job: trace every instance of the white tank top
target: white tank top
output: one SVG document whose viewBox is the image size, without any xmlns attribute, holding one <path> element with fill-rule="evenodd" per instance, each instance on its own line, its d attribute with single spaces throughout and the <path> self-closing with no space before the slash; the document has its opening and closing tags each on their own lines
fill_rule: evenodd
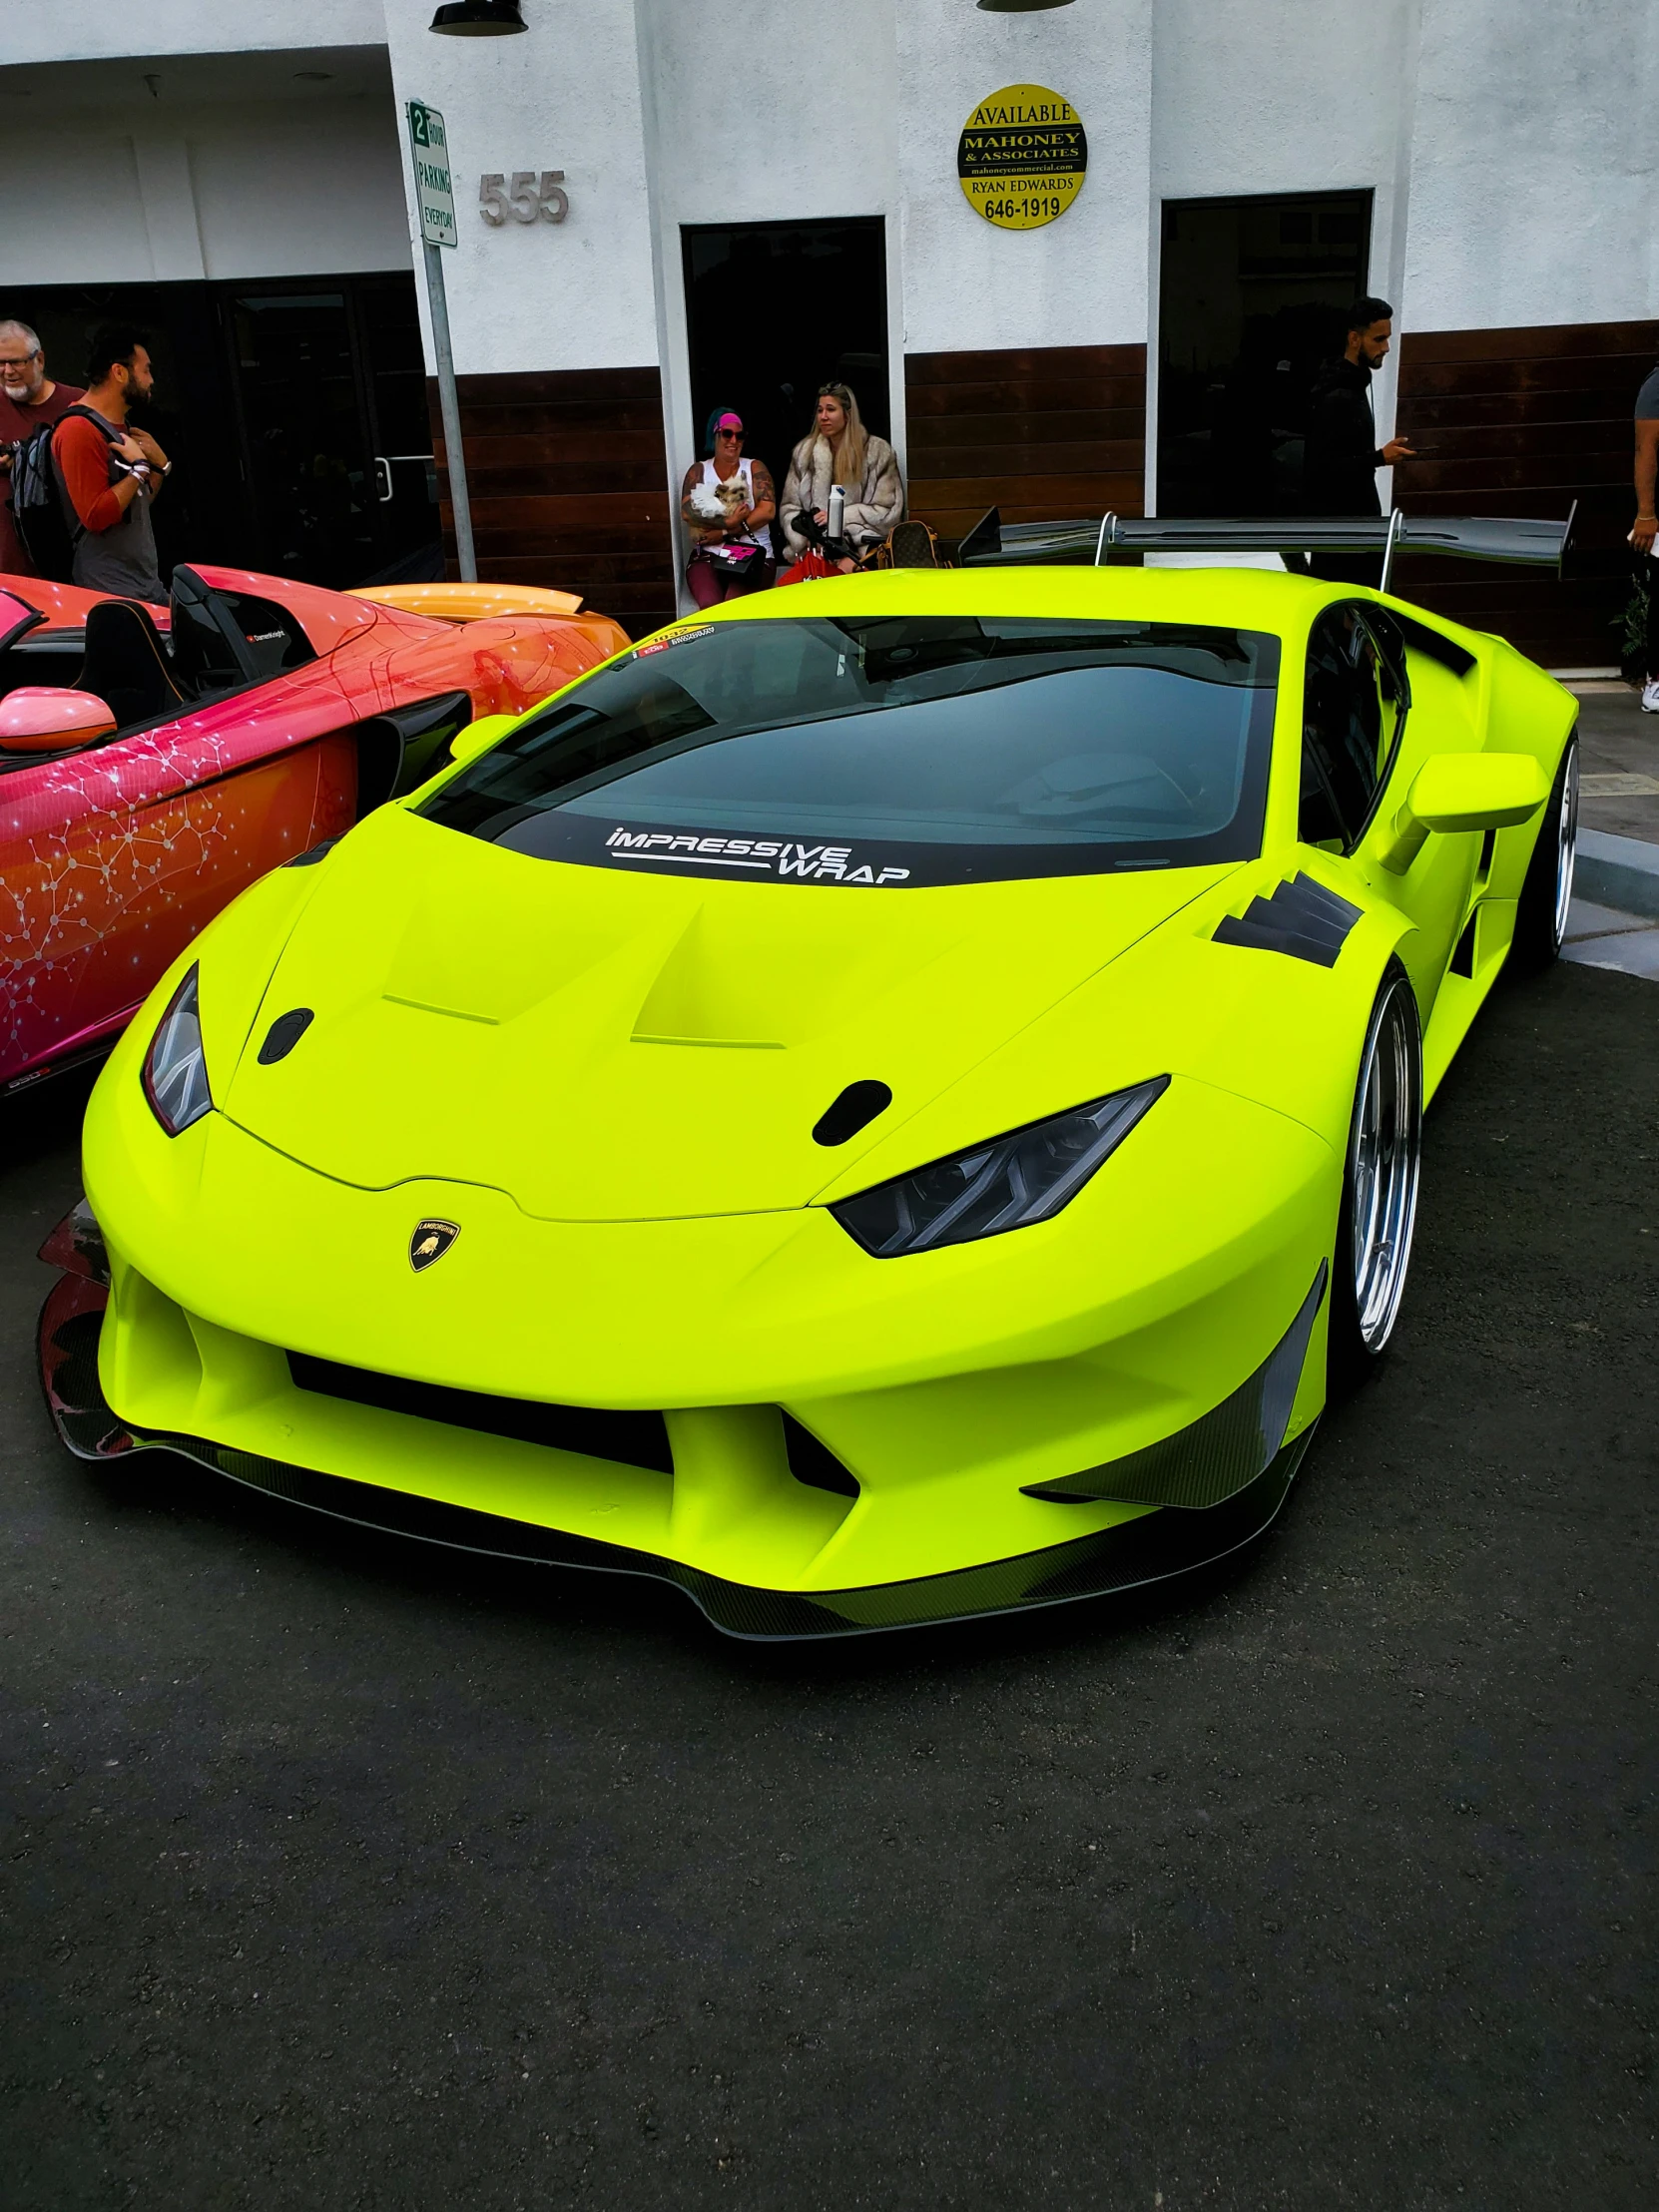
<svg viewBox="0 0 1659 2212">
<path fill-rule="evenodd" d="M 763 525 L 761 529 L 746 528 L 725 542 L 736 544 L 752 543 L 758 545 L 770 556 L 773 550 L 771 537 Z M 739 460 L 738 470 L 745 487 L 747 506 L 753 507 L 757 502 L 750 457 Z M 712 459 L 703 463 L 703 483 L 718 492 L 721 483 Z"/>
</svg>

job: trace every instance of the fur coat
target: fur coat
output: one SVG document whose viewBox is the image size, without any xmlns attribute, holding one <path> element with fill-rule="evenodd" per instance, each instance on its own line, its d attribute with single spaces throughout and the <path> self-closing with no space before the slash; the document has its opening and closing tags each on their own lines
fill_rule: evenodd
<svg viewBox="0 0 1659 2212">
<path fill-rule="evenodd" d="M 868 433 L 861 485 L 842 484 L 846 497 L 844 526 L 848 536 L 885 539 L 904 513 L 904 490 L 894 450 L 884 438 Z M 794 450 L 779 515 L 793 559 L 807 551 L 809 542 L 793 527 L 799 513 L 827 510 L 830 485 L 834 480 L 830 445 L 815 433 L 802 441 Z"/>
</svg>

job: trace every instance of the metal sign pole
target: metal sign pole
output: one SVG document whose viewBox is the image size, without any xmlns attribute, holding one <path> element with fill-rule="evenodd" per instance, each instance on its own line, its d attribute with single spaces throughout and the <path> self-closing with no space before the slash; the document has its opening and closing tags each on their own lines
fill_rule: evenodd
<svg viewBox="0 0 1659 2212">
<path fill-rule="evenodd" d="M 477 582 L 475 552 L 440 247 L 427 242 L 423 248 L 442 424 L 451 497 L 457 561 L 461 581 Z"/>
<path fill-rule="evenodd" d="M 410 101 L 407 108 L 412 166 L 420 223 L 458 566 L 462 582 L 476 582 L 477 572 L 441 254 L 458 243 L 445 125 L 441 112 L 423 103 Z"/>
</svg>

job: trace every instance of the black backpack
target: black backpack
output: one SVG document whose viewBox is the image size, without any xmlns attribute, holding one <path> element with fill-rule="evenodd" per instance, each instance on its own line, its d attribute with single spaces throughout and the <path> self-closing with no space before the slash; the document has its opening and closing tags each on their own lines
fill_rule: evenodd
<svg viewBox="0 0 1659 2212">
<path fill-rule="evenodd" d="M 84 532 L 78 522 L 72 527 L 66 517 L 67 503 L 50 447 L 58 422 L 40 424 L 15 446 L 11 475 L 11 497 L 15 528 L 36 574 L 44 580 L 71 582 L 75 547 Z M 79 414 L 104 427 L 96 413 L 83 406 L 71 404 L 59 421 Z"/>
</svg>

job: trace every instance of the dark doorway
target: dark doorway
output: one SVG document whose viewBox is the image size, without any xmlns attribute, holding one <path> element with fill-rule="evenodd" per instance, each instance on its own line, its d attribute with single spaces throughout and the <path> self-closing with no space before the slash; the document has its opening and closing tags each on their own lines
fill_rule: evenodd
<svg viewBox="0 0 1659 2212">
<path fill-rule="evenodd" d="M 1303 445 L 1312 377 L 1320 362 L 1344 349 L 1346 309 L 1366 289 L 1370 256 L 1372 193 L 1354 192 L 1164 203 L 1163 215 L 1159 368 L 1158 511 L 1166 515 L 1263 515 L 1301 512 Z"/>
<path fill-rule="evenodd" d="M 712 450 L 704 435 L 712 411 L 731 406 L 746 423 L 745 454 L 767 461 L 781 492 L 792 449 L 810 428 L 819 384 L 834 378 L 850 385 L 867 428 L 890 437 L 883 221 L 877 218 L 683 229 L 692 405 L 697 454 L 677 457 L 677 473 Z"/>
<path fill-rule="evenodd" d="M 5 306 L 39 329 L 53 376 L 80 384 L 91 335 L 102 321 L 133 322 L 149 334 L 157 368 L 158 403 L 146 419 L 176 465 L 165 497 L 156 503 L 156 529 L 164 576 L 178 560 L 235 565 L 338 587 L 405 566 L 438 541 L 436 490 L 413 277 L 405 272 L 318 279 L 19 287 Z"/>
<path fill-rule="evenodd" d="M 262 558 L 252 565 L 324 583 L 357 582 L 436 537 L 436 482 L 425 405 L 423 365 L 412 281 L 359 279 L 304 289 L 239 286 L 228 303 L 244 442 Z"/>
</svg>

